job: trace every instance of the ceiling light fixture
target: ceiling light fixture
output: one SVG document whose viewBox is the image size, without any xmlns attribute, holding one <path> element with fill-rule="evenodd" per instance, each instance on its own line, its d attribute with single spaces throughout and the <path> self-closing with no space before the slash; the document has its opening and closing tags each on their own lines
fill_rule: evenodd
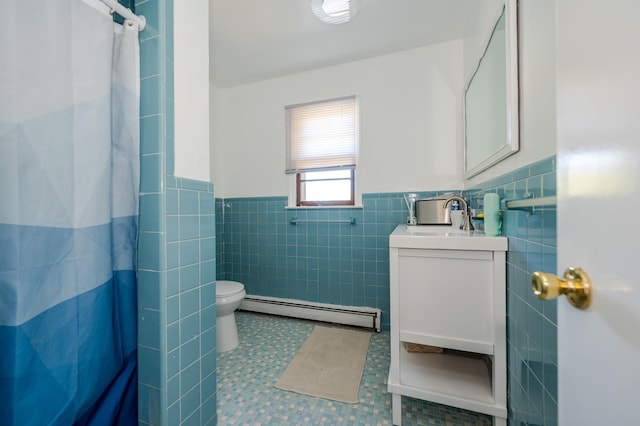
<svg viewBox="0 0 640 426">
<path fill-rule="evenodd" d="M 331 24 L 340 24 L 348 22 L 355 16 L 356 10 L 354 3 L 354 0 L 311 0 L 311 5 L 313 13 L 323 22 Z"/>
</svg>

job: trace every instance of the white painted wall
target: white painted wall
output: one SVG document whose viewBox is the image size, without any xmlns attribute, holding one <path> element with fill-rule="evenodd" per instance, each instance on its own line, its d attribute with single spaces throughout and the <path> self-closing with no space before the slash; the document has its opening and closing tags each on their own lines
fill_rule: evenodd
<svg viewBox="0 0 640 426">
<path fill-rule="evenodd" d="M 465 188 L 471 187 L 526 165 L 556 154 L 556 117 L 555 58 L 555 0 L 531 0 L 519 2 L 519 48 L 520 122 L 520 151 L 471 179 L 465 181 Z M 481 54 L 478 50 L 478 39 L 469 38 L 464 41 L 465 76 L 469 78 Z M 494 24 L 485 21 L 484 25 L 489 28 Z M 491 15 L 487 14 L 486 19 L 490 19 Z"/>
<path fill-rule="evenodd" d="M 363 193 L 468 188 L 555 154 L 555 70 L 554 0 L 519 1 L 520 126 L 520 151 L 470 180 L 463 181 L 462 90 L 477 64 L 501 8 L 502 0 L 491 0 L 481 16 L 469 25 L 471 35 L 465 39 L 312 71 L 225 89 L 211 85 L 211 174 L 219 197 L 288 195 L 289 179 L 284 173 L 284 105 L 354 94 L 359 96 L 361 104 L 361 148 L 358 175 Z"/>
<path fill-rule="evenodd" d="M 224 197 L 288 195 L 289 178 L 284 173 L 284 106 L 354 94 L 360 98 L 361 145 L 357 176 L 363 193 L 423 190 L 462 189 L 461 146 L 461 94 L 463 83 L 462 40 L 409 50 L 403 52 L 229 88 L 211 86 L 212 134 L 211 157 L 212 174 L 217 196 Z"/>
<path fill-rule="evenodd" d="M 183 177 L 203 181 L 210 181 L 210 164 L 209 160 L 210 142 L 209 124 L 210 120 L 209 105 L 209 91 L 205 88 L 209 87 L 208 0 L 174 1 L 174 79 L 175 143 L 175 176 Z"/>
</svg>

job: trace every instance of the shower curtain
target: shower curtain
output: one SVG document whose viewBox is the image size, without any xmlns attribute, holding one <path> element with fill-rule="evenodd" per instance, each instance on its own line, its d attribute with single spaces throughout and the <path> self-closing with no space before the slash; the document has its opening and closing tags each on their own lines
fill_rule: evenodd
<svg viewBox="0 0 640 426">
<path fill-rule="evenodd" d="M 138 30 L 133 24 L 115 25 L 105 6 L 96 0 L 4 0 L 0 28 L 0 425 L 137 424 L 136 336 L 136 290 L 135 271 L 139 178 L 139 59 Z"/>
</svg>

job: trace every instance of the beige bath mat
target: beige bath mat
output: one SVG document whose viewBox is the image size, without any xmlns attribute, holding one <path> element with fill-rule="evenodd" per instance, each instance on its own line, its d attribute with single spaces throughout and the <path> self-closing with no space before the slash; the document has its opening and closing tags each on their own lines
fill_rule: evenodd
<svg viewBox="0 0 640 426">
<path fill-rule="evenodd" d="M 371 333 L 351 330 L 316 326 L 309 337 L 275 385 L 276 388 L 307 395 L 349 403 L 357 403 L 359 387 L 365 364 Z"/>
</svg>

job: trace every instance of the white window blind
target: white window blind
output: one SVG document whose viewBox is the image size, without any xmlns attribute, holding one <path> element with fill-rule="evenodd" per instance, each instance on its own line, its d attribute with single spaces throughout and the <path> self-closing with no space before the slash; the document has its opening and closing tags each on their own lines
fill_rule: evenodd
<svg viewBox="0 0 640 426">
<path fill-rule="evenodd" d="M 354 169 L 356 165 L 358 142 L 357 108 L 355 96 L 312 103 L 288 106 L 286 108 L 286 159 L 285 172 L 289 174 L 298 173 L 313 170 Z"/>
</svg>

